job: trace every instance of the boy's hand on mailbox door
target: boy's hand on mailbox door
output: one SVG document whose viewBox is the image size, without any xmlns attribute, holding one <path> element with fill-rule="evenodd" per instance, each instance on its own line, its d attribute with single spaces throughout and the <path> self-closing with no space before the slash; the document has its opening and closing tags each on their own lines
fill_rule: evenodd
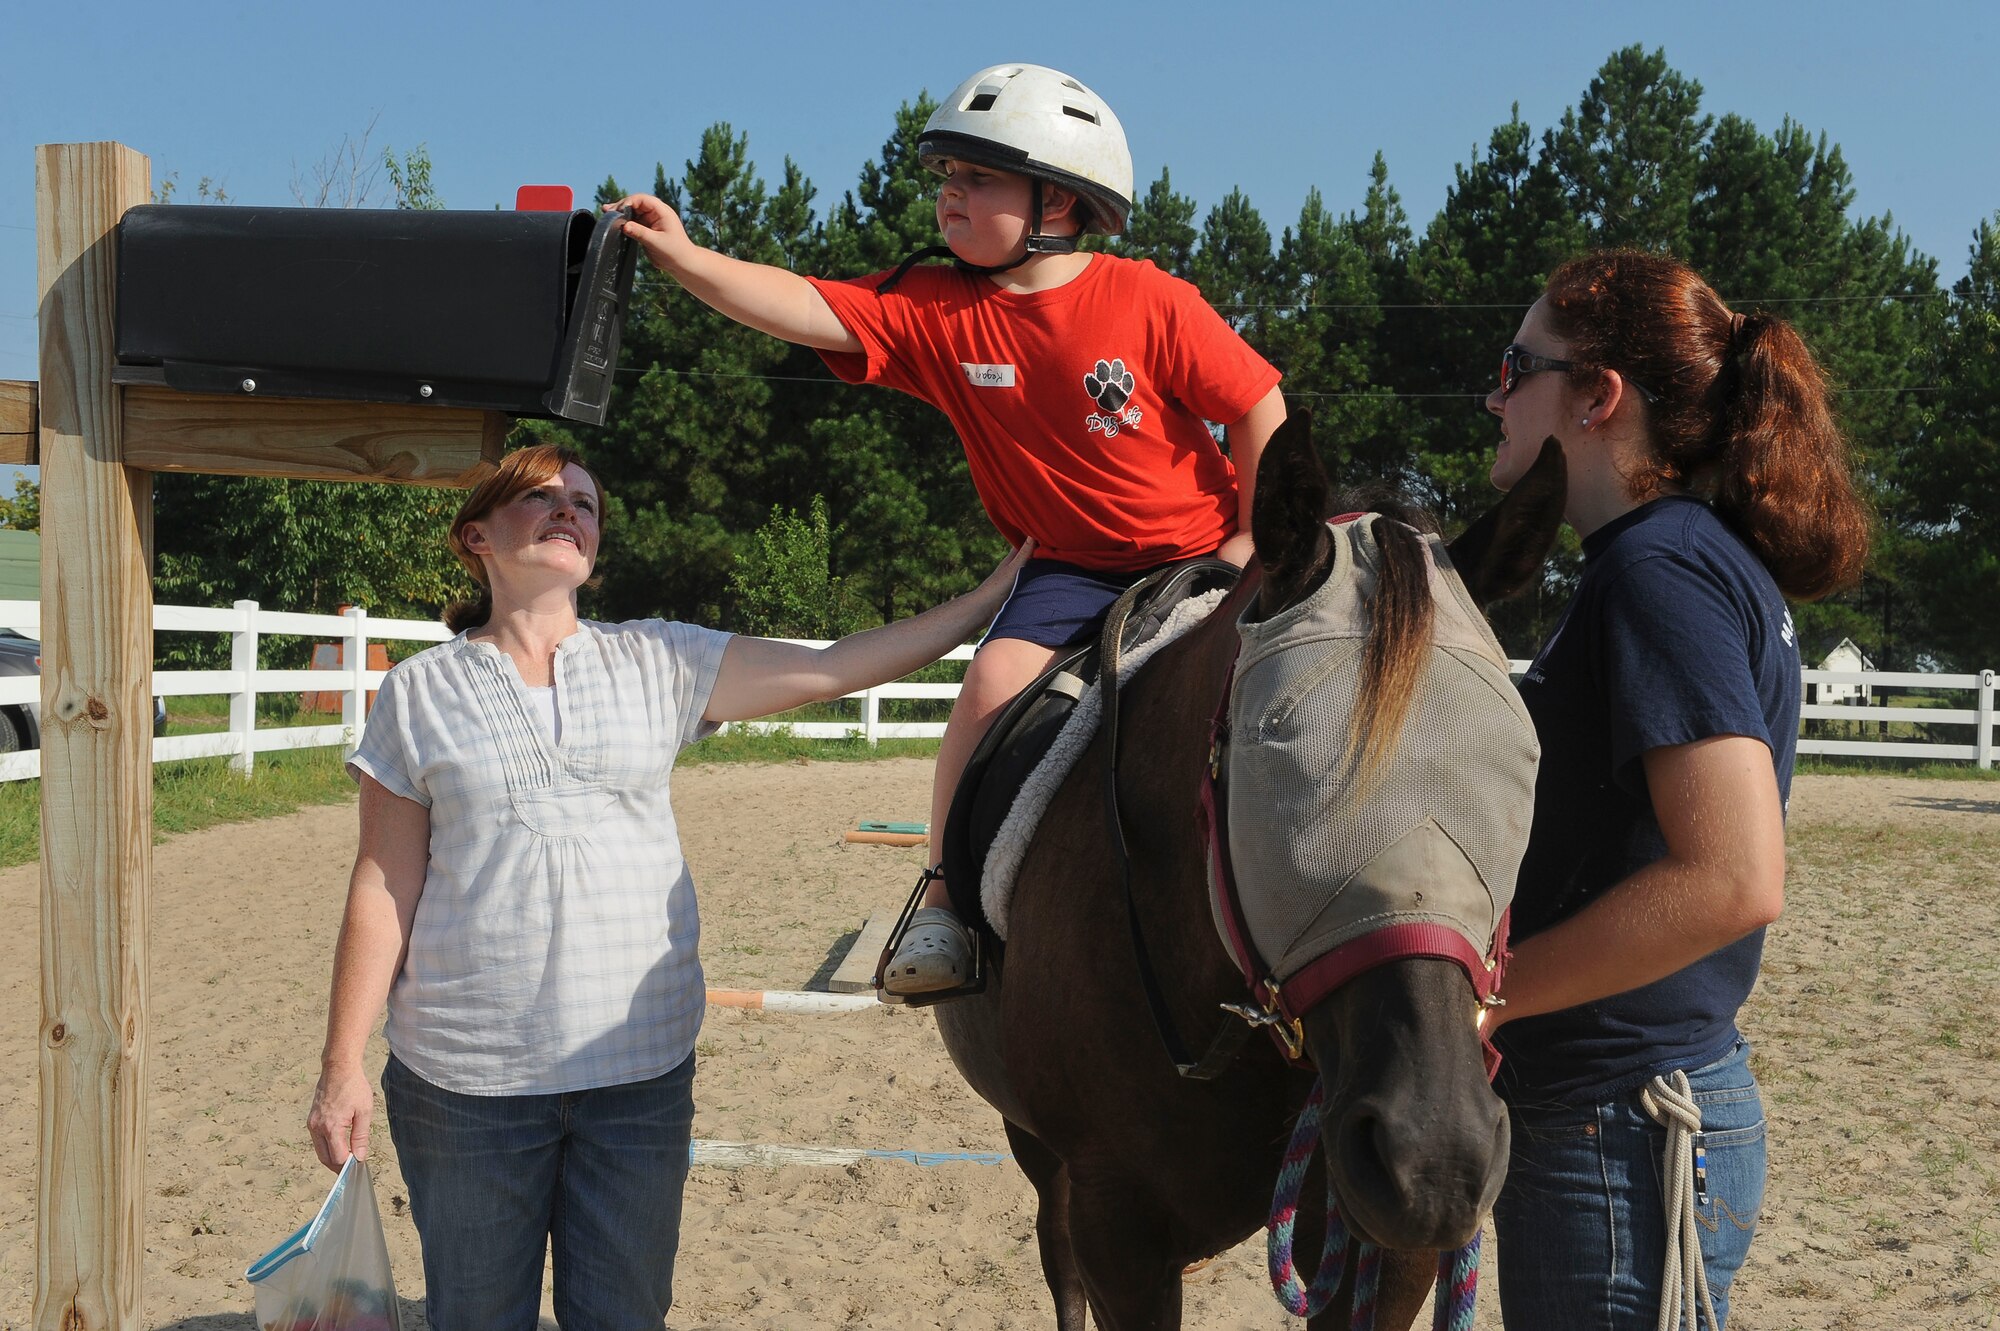
<svg viewBox="0 0 2000 1331">
<path fill-rule="evenodd" d="M 673 272 L 678 257 L 693 244 L 677 214 L 658 197 L 648 194 L 634 194 L 605 206 L 606 211 L 625 209 L 631 211 L 631 219 L 623 224 L 623 233 L 638 242 L 657 266 Z"/>
</svg>

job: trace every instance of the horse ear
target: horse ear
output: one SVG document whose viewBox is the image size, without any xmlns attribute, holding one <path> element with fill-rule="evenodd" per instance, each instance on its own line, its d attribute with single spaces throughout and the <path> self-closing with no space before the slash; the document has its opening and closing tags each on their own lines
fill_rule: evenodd
<svg viewBox="0 0 2000 1331">
<path fill-rule="evenodd" d="M 1537 573 L 1555 543 L 1562 522 L 1567 490 L 1566 460 L 1559 442 L 1552 436 L 1545 441 L 1535 462 L 1508 493 L 1448 546 L 1448 555 L 1475 602 L 1483 607 L 1520 591 Z"/>
<path fill-rule="evenodd" d="M 1305 565 L 1315 556 L 1321 527 L 1326 518 L 1330 484 L 1311 441 L 1311 414 L 1303 411 L 1290 416 L 1275 430 L 1263 451 L 1258 464 L 1252 510 L 1252 534 L 1258 557 L 1267 572 Z"/>
</svg>

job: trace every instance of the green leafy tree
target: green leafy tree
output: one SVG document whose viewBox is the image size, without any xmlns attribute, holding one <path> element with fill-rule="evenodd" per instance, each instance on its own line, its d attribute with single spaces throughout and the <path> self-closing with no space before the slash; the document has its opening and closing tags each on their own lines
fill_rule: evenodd
<svg viewBox="0 0 2000 1331">
<path fill-rule="evenodd" d="M 39 485 L 23 474 L 17 474 L 12 499 L 0 498 L 0 527 L 18 531 L 38 531 L 40 520 Z"/>
<path fill-rule="evenodd" d="M 1413 323 L 1401 346 L 1405 391 L 1415 394 L 1420 421 L 1414 469 L 1425 482 L 1424 498 L 1450 521 L 1464 521 L 1491 502 L 1487 479 L 1497 427 L 1480 402 L 1492 384 L 1498 359 L 1555 265 L 1585 248 L 1589 236 L 1546 152 L 1536 156 L 1531 128 L 1519 118 L 1518 106 L 1509 122 L 1494 129 L 1483 157 L 1455 169 L 1455 183 L 1410 259 L 1410 281 L 1418 300 L 1436 307 L 1436 316 Z"/>
<path fill-rule="evenodd" d="M 1457 171 L 1443 209 L 1415 231 L 1378 155 L 1361 196 L 1345 209 L 1316 190 L 1276 242 L 1248 196 L 1234 190 L 1201 219 L 1164 167 L 1109 248 L 1189 279 L 1285 373 L 1288 394 L 1316 408 L 1318 445 L 1345 482 L 1399 485 L 1455 528 L 1494 500 L 1487 478 L 1498 423 L 1482 408 L 1498 355 L 1556 264 L 1594 245 L 1671 249 L 1709 276 L 1727 299 L 1791 317 L 1830 369 L 1868 493 L 1885 519 L 1863 589 L 1798 614 L 1808 644 L 1853 635 L 1877 660 L 1905 662 L 1936 648 L 1937 569 L 1922 553 L 1978 526 L 1917 483 L 1963 453 L 1979 396 L 1968 303 L 1940 301 L 1932 263 L 1913 252 L 1889 218 L 1854 218 L 1852 179 L 1837 147 L 1788 120 L 1768 135 L 1740 117 L 1705 113 L 1700 84 L 1669 66 L 1661 50 L 1615 51 L 1556 126 L 1538 131 L 1514 112 Z M 999 541 L 975 499 L 961 446 L 943 415 L 910 397 L 838 383 L 818 355 L 734 326 L 648 268 L 642 271 L 609 422 L 600 429 L 532 422 L 521 433 L 584 446 L 613 493 L 600 608 L 613 615 L 664 613 L 738 626 L 768 619 L 744 573 L 767 555 L 772 516 L 806 514 L 824 497 L 826 565 L 875 616 L 892 617 L 961 589 L 999 554 Z M 742 137 L 714 125 L 679 180 L 657 170 L 653 189 L 681 210 L 692 234 L 727 253 L 838 279 L 882 270 L 935 241 L 935 181 L 915 160 L 915 139 L 935 104 L 925 94 L 898 107 L 880 154 L 818 220 L 815 188 L 786 160 L 778 189 L 765 189 Z M 1499 611 L 1501 640 L 1521 653 L 1546 634 L 1567 597 L 1577 553 L 1568 541 L 1535 591 Z M 421 193 L 419 176 L 395 163 L 389 181 L 402 193 Z M 1959 397 L 1926 398 L 1946 366 Z M 607 180 L 600 202 L 624 192 Z"/>
<path fill-rule="evenodd" d="M 837 531 L 830 529 L 826 501 L 814 495 L 807 516 L 774 506 L 769 521 L 753 534 L 730 577 L 744 629 L 762 636 L 815 639 L 836 639 L 862 626 L 844 579 L 833 573 L 832 550 Z"/>
<path fill-rule="evenodd" d="M 880 160 L 863 164 L 858 189 L 847 193 L 828 219 L 824 271 L 831 276 L 856 276 L 892 268 L 917 249 L 941 243 L 935 213 L 937 178 L 921 166 L 915 149 L 923 127 L 938 105 L 927 93 L 898 107 L 893 133 L 883 146 Z"/>
<path fill-rule="evenodd" d="M 1253 341 L 1285 374 L 1284 389 L 1296 405 L 1312 408 L 1316 443 L 1334 475 L 1348 487 L 1399 489 L 1408 483 L 1411 423 L 1405 401 L 1395 393 L 1391 343 L 1384 335 L 1391 309 L 1409 300 L 1408 259 L 1412 239 L 1400 201 L 1388 182 L 1386 162 L 1377 153 L 1361 210 L 1335 218 L 1317 189 L 1310 190 L 1296 225 L 1286 228 L 1278 243 L 1273 286 L 1280 316 Z"/>
</svg>

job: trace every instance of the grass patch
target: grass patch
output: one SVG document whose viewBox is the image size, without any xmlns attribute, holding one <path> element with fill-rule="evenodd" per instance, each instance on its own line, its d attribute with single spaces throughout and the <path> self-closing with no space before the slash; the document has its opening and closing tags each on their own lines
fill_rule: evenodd
<svg viewBox="0 0 2000 1331">
<path fill-rule="evenodd" d="M 166 699 L 168 713 L 166 734 L 170 736 L 213 733 L 228 730 L 230 717 L 230 698 L 227 694 L 177 696 Z M 256 704 L 257 722 L 259 728 L 340 723 L 339 708 L 324 712 L 307 712 L 301 706 L 301 695 L 295 693 L 259 694 Z"/>
<path fill-rule="evenodd" d="M 2000 781 L 2000 769 L 1981 769 L 1971 762 L 1943 762 L 1911 758 L 1904 759 L 1861 756 L 1802 754 L 1796 758 L 1795 774 L 1850 776 L 1885 776 L 1977 782 Z"/>
<path fill-rule="evenodd" d="M 813 739 L 800 737 L 782 729 L 766 733 L 738 731 L 712 736 L 682 751 L 677 761 L 677 766 L 694 766 L 718 763 L 839 762 L 862 762 L 902 757 L 935 758 L 941 741 L 934 739 L 884 739 L 871 747 L 860 735 L 839 739 Z"/>
<path fill-rule="evenodd" d="M 345 772 L 342 749 L 332 747 L 259 754 L 253 779 L 245 782 L 222 757 L 161 764 L 154 768 L 154 840 L 223 823 L 249 821 L 293 812 L 304 807 L 342 802 L 353 797 L 355 785 Z M 0 784 L 0 868 L 31 862 L 39 858 L 40 781 L 30 780 Z"/>
</svg>

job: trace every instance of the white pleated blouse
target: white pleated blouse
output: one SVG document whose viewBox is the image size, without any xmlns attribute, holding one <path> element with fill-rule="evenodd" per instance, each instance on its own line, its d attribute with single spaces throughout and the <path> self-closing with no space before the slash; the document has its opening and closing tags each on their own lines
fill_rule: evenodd
<svg viewBox="0 0 2000 1331">
<path fill-rule="evenodd" d="M 668 1072 L 691 1054 L 705 1008 L 697 907 L 668 795 L 678 751 L 716 729 L 702 719 L 729 634 L 676 622 L 644 620 L 612 625 L 587 622 L 559 645 L 554 662 L 561 740 L 553 739 L 511 659 L 491 644 L 458 637 L 398 664 L 385 678 L 349 768 L 430 809 L 430 857 L 403 967 L 392 985 L 385 1036 L 396 1057 L 428 1082 L 466 1095 L 543 1094 L 628 1083 Z"/>
</svg>

